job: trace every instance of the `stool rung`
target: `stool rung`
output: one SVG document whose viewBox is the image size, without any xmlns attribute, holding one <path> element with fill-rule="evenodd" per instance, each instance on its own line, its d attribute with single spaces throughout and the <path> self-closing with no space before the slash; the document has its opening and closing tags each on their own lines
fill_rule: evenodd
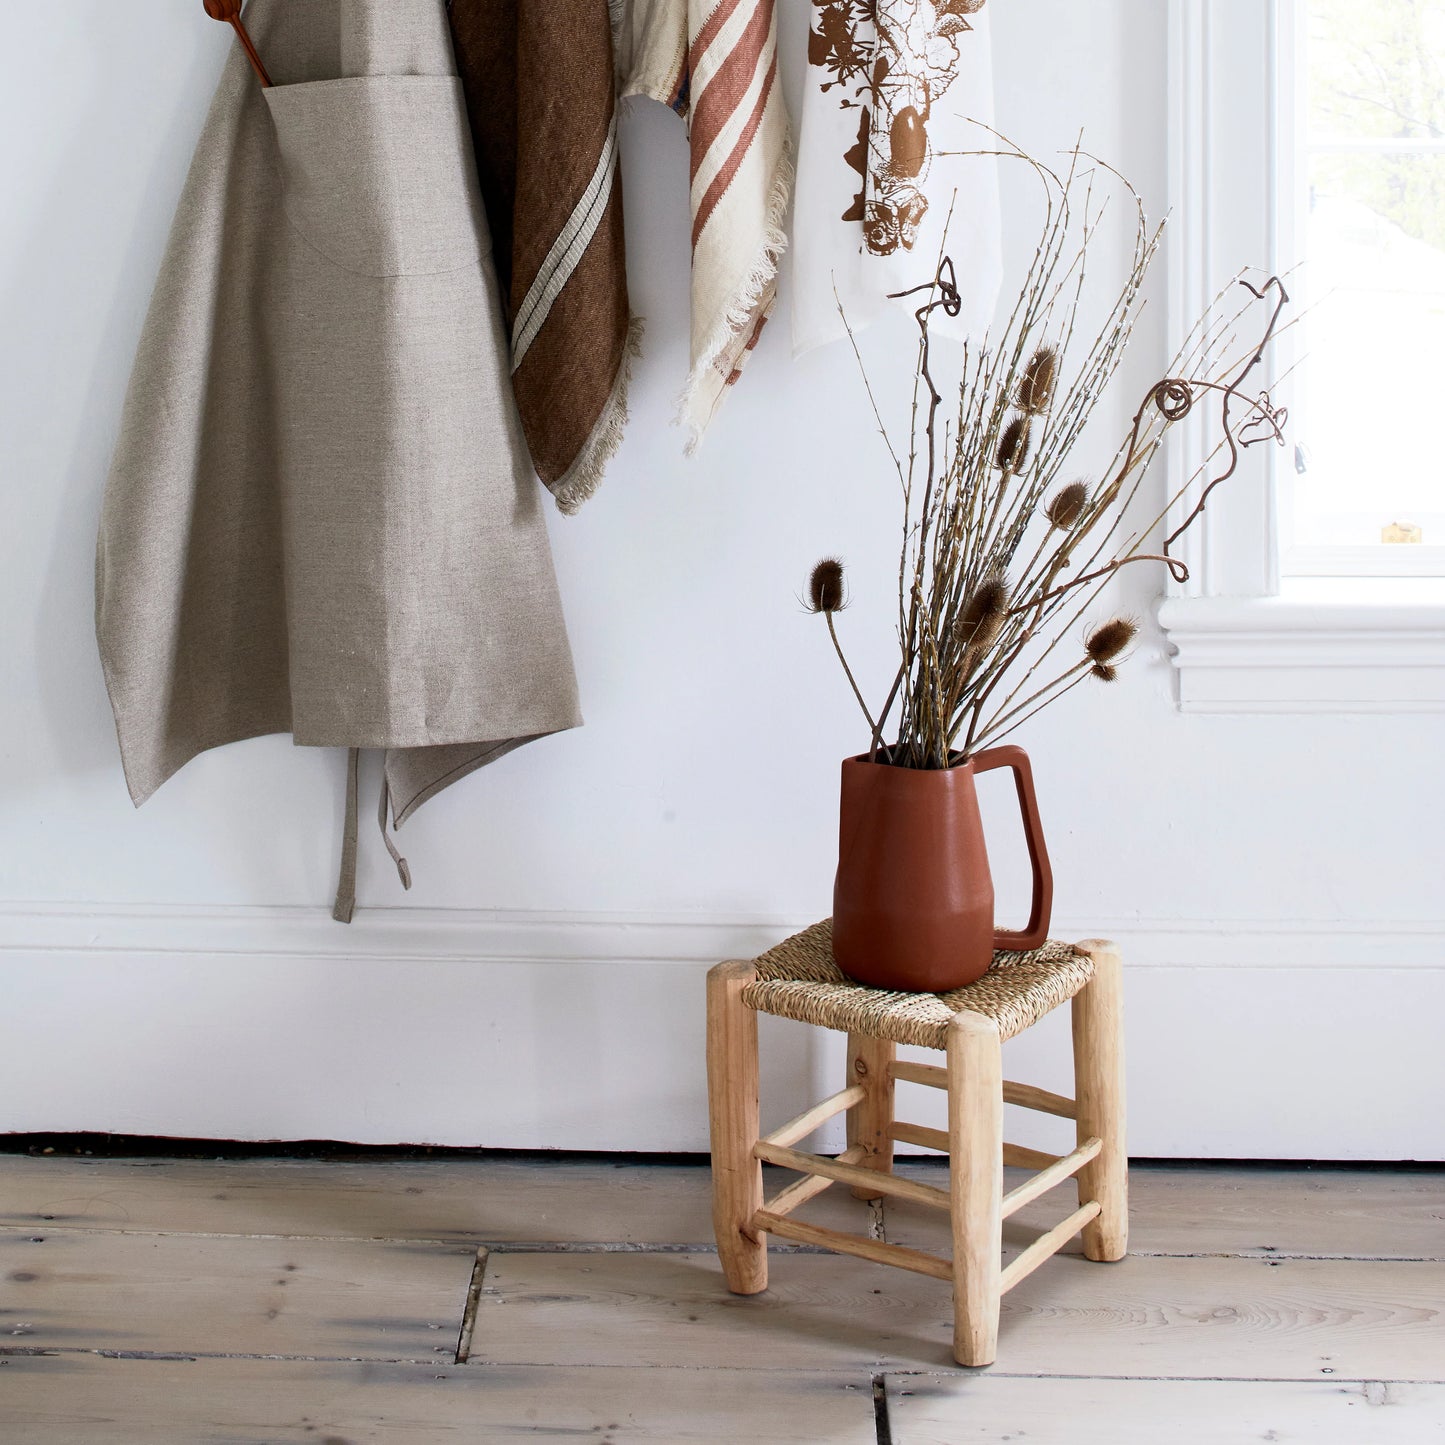
<svg viewBox="0 0 1445 1445">
<path fill-rule="evenodd" d="M 1012 1081 L 1004 1081 L 1002 1086 L 1004 1102 L 1069 1119 L 1077 1118 L 1076 1101 L 1037 1087 Z M 896 1060 L 889 1068 L 894 1080 L 913 1083 L 941 1090 L 947 1090 L 947 1073 L 943 1067 Z"/>
<path fill-rule="evenodd" d="M 814 1106 L 773 1132 L 764 1136 L 761 1142 L 786 1147 L 807 1136 L 829 1119 L 861 1102 L 866 1097 L 866 1089 L 861 1085 L 852 1085 Z"/>
<path fill-rule="evenodd" d="M 900 1197 L 947 1211 L 951 1203 L 948 1191 L 885 1173 L 770 1144 L 761 1140 L 752 1149 L 755 1158 L 807 1174 L 822 1176 L 831 1180 L 864 1187 L 874 1194 Z"/>
<path fill-rule="evenodd" d="M 1003 1197 L 1002 1206 L 1002 1218 L 1008 1218 L 1024 1206 L 1072 1176 L 1080 1169 L 1099 1154 L 1102 1148 L 1102 1141 L 1095 1136 L 1040 1172 Z"/>
<path fill-rule="evenodd" d="M 1077 1106 L 1074 1100 L 1031 1085 L 1005 1080 L 1002 1086 L 1003 1098 L 1006 1103 L 1068 1119 L 1077 1119 Z"/>
<path fill-rule="evenodd" d="M 1003 1162 L 1006 1167 L 1020 1167 L 1038 1170 L 1044 1170 L 1059 1162 L 1060 1156 L 1028 1147 L 1006 1142 L 1003 1146 Z"/>
<path fill-rule="evenodd" d="M 752 1224 L 756 1229 L 801 1243 L 810 1244 L 944 1280 L 952 1280 L 953 1274 L 951 1262 L 922 1251 L 872 1240 L 823 1227 L 780 1217 L 763 1210 L 754 1214 Z"/>
<path fill-rule="evenodd" d="M 785 1187 L 772 1199 L 764 1202 L 763 1209 L 772 1215 L 785 1216 L 838 1181 L 818 1175 L 809 1175 Z M 837 1156 L 839 1163 L 856 1164 L 866 1156 L 866 1148 L 862 1144 L 853 1146 Z"/>
<path fill-rule="evenodd" d="M 950 1152 L 949 1138 L 945 1131 L 907 1123 L 896 1121 L 889 1127 L 888 1136 L 896 1142 L 908 1143 L 936 1150 L 946 1154 Z"/>
<path fill-rule="evenodd" d="M 1000 1294 L 1005 1293 L 1040 1265 L 1101 1212 L 1099 1201 L 1092 1201 L 1077 1210 L 1056 1227 L 1043 1235 L 1010 1262 L 1002 1272 L 999 1283 Z"/>
<path fill-rule="evenodd" d="M 903 1061 L 895 1061 L 889 1065 L 889 1072 L 895 1080 L 904 1081 L 942 1090 L 947 1090 L 947 1071 L 942 1067 Z"/>
<path fill-rule="evenodd" d="M 951 1151 L 946 1131 L 896 1121 L 888 1131 L 890 1138 L 896 1142 L 907 1143 L 939 1151 L 946 1154 Z M 1021 1167 L 1039 1170 L 1048 1168 L 1059 1162 L 1060 1156 L 1006 1142 L 1003 1146 L 1002 1163 L 1009 1167 Z"/>
</svg>

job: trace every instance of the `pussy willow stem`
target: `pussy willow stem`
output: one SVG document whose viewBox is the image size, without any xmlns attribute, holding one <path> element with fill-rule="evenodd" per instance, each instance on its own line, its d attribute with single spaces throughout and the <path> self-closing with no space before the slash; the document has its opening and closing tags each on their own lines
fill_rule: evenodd
<svg viewBox="0 0 1445 1445">
<path fill-rule="evenodd" d="M 1050 706 L 1075 688 L 1089 676 L 1089 672 L 1080 672 L 1077 676 L 1058 692 L 1042 700 L 1023 716 L 1008 725 L 1004 732 L 1012 731 L 1026 722 L 1044 708 Z M 999 735 L 995 730 L 986 727 L 977 740 L 977 746 L 981 746 L 986 742 Z M 1070 674 L 1065 674 L 1057 681 L 1061 681 Z"/>
</svg>

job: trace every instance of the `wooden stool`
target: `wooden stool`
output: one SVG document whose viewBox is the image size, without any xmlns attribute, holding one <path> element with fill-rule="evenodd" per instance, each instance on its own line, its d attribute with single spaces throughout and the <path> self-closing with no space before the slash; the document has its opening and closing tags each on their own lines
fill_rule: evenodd
<svg viewBox="0 0 1445 1445">
<path fill-rule="evenodd" d="M 856 985 L 844 976 L 831 956 L 831 927 L 825 921 L 752 961 L 720 963 L 708 976 L 707 1048 L 715 1233 L 728 1288 L 736 1294 L 756 1294 L 767 1287 L 766 1234 L 824 1247 L 953 1282 L 954 1356 L 961 1365 L 985 1366 L 995 1359 L 1001 1296 L 1080 1231 L 1089 1260 L 1119 1261 L 1127 1248 L 1127 1157 L 1125 1148 L 1120 956 L 1111 942 L 1050 943 L 1030 953 L 1000 953 L 984 979 L 946 995 L 894 993 Z M 767 1136 L 759 1136 L 758 1011 L 849 1033 L 847 1086 Z M 848 1184 L 859 1199 L 893 1195 L 947 1210 L 951 1220 L 953 1260 L 791 1219 L 792 1211 L 836 1182 Z M 1066 1000 L 1072 1000 L 1075 1100 L 1002 1078 L 1001 1045 Z M 1002 1219 L 1072 1176 L 1077 1176 L 1079 1207 L 1002 1268 Z M 1061 1157 L 1003 1142 L 1004 1103 L 1077 1120 L 1077 1148 Z M 948 1131 L 899 1122 L 893 1117 L 896 1079 L 944 1089 L 948 1097 Z M 941 1150 L 952 1158 L 948 1190 L 894 1176 L 892 1170 L 895 1141 Z M 847 1111 L 847 1149 L 834 1160 L 791 1147 L 834 1115 Z M 761 1165 L 764 1160 L 804 1175 L 764 1203 Z M 944 1050 L 946 1068 L 896 1061 L 899 1043 Z M 1038 1170 L 1005 1196 L 1002 1189 L 1005 1164 Z"/>
</svg>

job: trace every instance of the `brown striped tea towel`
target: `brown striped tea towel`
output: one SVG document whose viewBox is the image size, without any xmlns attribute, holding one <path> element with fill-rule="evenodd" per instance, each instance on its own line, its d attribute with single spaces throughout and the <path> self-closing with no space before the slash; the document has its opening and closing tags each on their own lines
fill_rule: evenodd
<svg viewBox="0 0 1445 1445">
<path fill-rule="evenodd" d="M 630 362 L 640 327 L 630 318 L 625 262 L 622 197 L 617 165 L 614 65 L 608 7 L 599 0 L 450 0 L 451 29 L 510 328 L 512 379 L 533 464 L 564 512 L 573 512 L 596 490 L 625 426 Z"/>
</svg>

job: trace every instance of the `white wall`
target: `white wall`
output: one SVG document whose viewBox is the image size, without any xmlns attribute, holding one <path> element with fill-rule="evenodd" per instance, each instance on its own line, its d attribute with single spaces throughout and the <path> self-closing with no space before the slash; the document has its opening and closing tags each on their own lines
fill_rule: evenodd
<svg viewBox="0 0 1445 1445">
<path fill-rule="evenodd" d="M 402 833 L 417 885 L 403 900 L 372 832 L 363 835 L 362 914 L 349 932 L 329 922 L 343 758 L 265 738 L 199 759 L 137 815 L 126 798 L 91 632 L 92 536 L 127 373 L 175 199 L 228 37 L 188 7 L 80 2 L 7 14 L 13 69 L 0 95 L 4 199 L 0 220 L 0 427 L 6 560 L 0 590 L 0 1128 L 582 1148 L 702 1149 L 701 972 L 716 957 L 753 951 L 829 909 L 838 759 L 860 746 L 859 727 L 821 629 L 795 601 L 810 564 L 825 550 L 848 558 L 856 604 L 843 623 L 858 668 L 878 689 L 888 677 L 896 502 L 844 348 L 790 360 L 785 321 L 773 325 L 695 461 L 670 424 L 686 356 L 686 150 L 679 122 L 655 105 L 627 116 L 624 147 L 634 305 L 650 323 L 628 439 L 600 496 L 551 528 L 589 725 L 522 751 L 431 802 Z M 1445 1157 L 1439 1022 L 1445 1011 L 1437 808 L 1444 751 L 1431 716 L 1182 717 L 1173 706 L 1169 664 L 1154 634 L 1117 687 L 1081 690 L 1027 730 L 1058 879 L 1058 932 L 1117 935 L 1129 962 L 1133 1152 L 1183 1156 Z M 994 0 L 1001 127 L 1038 152 L 1086 140 L 1128 173 L 1157 211 L 1165 198 L 1165 8 L 1155 0 Z M 837 1055 L 804 1030 L 770 1028 L 778 1113 L 836 1066 Z M 1167 355 L 1157 303 L 1094 444 L 1095 462 Z M 885 398 L 899 399 L 910 346 L 902 324 L 869 337 Z M 1065 1032 L 1020 1041 L 1019 1069 L 1059 1083 Z M 807 6 L 786 0 L 785 58 L 796 81 Z M 1127 601 L 1146 611 L 1156 582 L 1135 568 Z M 1022 907 L 1013 861 L 999 863 L 1005 906 Z"/>
</svg>

